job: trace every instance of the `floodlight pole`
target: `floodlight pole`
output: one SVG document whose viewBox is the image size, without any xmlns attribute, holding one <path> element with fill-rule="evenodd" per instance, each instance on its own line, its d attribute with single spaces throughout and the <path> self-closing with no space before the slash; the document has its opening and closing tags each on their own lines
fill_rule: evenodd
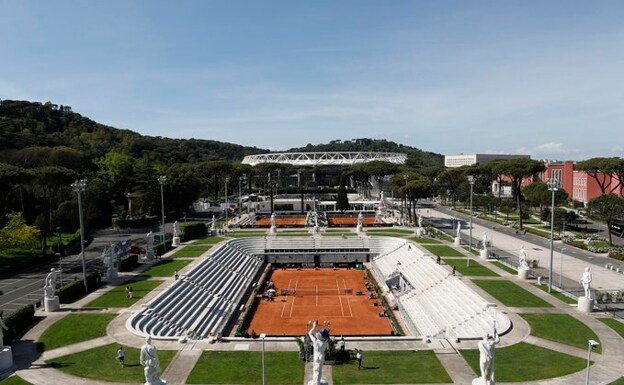
<svg viewBox="0 0 624 385">
<path fill-rule="evenodd" d="M 550 293 L 552 289 L 553 271 L 553 265 L 554 243 L 554 227 L 555 197 L 555 193 L 558 189 L 559 181 L 552 178 L 547 181 L 548 189 L 552 192 L 551 211 L 551 221 L 550 244 L 550 256 L 549 273 L 548 292 Z"/>
<path fill-rule="evenodd" d="M 164 200 L 164 184 L 165 184 L 167 180 L 166 176 L 160 175 L 157 180 L 160 185 L 161 195 L 161 215 L 162 233 L 163 250 L 166 251 L 165 227 L 165 221 Z"/>
<path fill-rule="evenodd" d="M 78 202 L 79 220 L 80 232 L 81 258 L 83 274 L 83 281 L 86 293 L 89 293 L 86 271 L 85 255 L 84 246 L 84 225 L 82 203 L 82 198 L 81 196 L 85 189 L 87 180 L 85 179 L 80 179 L 71 184 L 72 189 L 77 193 Z"/>
<path fill-rule="evenodd" d="M 262 385 L 264 385 L 266 384 L 265 367 L 265 341 L 266 335 L 265 333 L 261 333 L 260 336 L 262 343 Z"/>
<path fill-rule="evenodd" d="M 469 240 L 469 249 L 472 254 L 472 232 L 473 224 L 472 226 L 473 214 L 473 188 L 475 181 L 475 179 L 473 175 L 469 175 L 467 178 L 470 185 L 470 209 Z"/>
<path fill-rule="evenodd" d="M 599 343 L 593 340 L 589 340 L 588 343 L 588 350 L 587 361 L 586 376 L 585 385 L 589 385 L 590 378 L 590 374 L 591 354 L 592 350 L 597 347 Z"/>
<path fill-rule="evenodd" d="M 228 196 L 227 185 L 229 181 L 229 177 L 226 177 L 225 180 L 225 227 L 227 230 L 228 226 Z"/>
<path fill-rule="evenodd" d="M 568 249 L 564 248 L 566 247 L 562 247 L 560 250 L 560 280 L 559 285 L 560 289 L 563 289 L 562 282 L 563 263 L 563 251 Z"/>
</svg>

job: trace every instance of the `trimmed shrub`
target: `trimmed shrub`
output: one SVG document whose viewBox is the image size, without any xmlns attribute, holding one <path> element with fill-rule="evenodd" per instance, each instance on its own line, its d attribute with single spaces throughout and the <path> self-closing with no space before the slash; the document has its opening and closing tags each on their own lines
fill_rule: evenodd
<svg viewBox="0 0 624 385">
<path fill-rule="evenodd" d="M 169 239 L 164 243 L 162 242 L 154 246 L 154 251 L 156 255 L 160 255 L 162 256 L 166 251 L 167 250 L 171 250 L 172 246 L 172 241 L 173 240 Z M 165 247 L 165 243 L 166 245 L 166 250 Z"/>
<path fill-rule="evenodd" d="M 187 222 L 181 224 L 180 229 L 182 233 L 182 237 L 181 237 L 183 241 L 187 241 L 191 240 L 205 237 L 207 234 L 207 228 L 205 224 L 200 222 Z"/>
<path fill-rule="evenodd" d="M 128 272 L 133 270 L 138 264 L 138 255 L 134 254 L 130 254 L 126 259 L 120 260 L 117 264 L 117 268 L 119 272 Z"/>
<path fill-rule="evenodd" d="M 4 317 L 5 323 L 8 329 L 4 334 L 4 342 L 8 344 L 15 339 L 30 327 L 34 323 L 35 317 L 34 318 L 35 310 L 34 305 L 30 304 L 24 306 Z M 3 341 L 0 341 L 1 346 Z"/>
<path fill-rule="evenodd" d="M 81 298 L 87 294 L 85 291 L 84 284 L 82 279 L 73 282 L 69 284 L 64 286 L 57 291 L 56 294 L 59 297 L 60 303 L 66 304 L 71 303 Z M 102 283 L 101 278 L 99 274 L 88 274 L 87 277 L 87 283 L 89 288 L 89 292 L 93 291 L 100 287 Z"/>
</svg>

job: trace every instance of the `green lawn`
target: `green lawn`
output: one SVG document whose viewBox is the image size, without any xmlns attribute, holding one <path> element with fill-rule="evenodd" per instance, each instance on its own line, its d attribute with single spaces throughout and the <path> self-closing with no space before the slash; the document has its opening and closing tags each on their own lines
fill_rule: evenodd
<svg viewBox="0 0 624 385">
<path fill-rule="evenodd" d="M 16 375 L 12 376 L 7 378 L 3 380 L 0 380 L 1 385 L 33 385 L 20 377 Z"/>
<path fill-rule="evenodd" d="M 433 238 L 421 237 L 412 237 L 408 239 L 416 242 L 420 244 L 439 244 L 442 242 L 438 240 Z"/>
<path fill-rule="evenodd" d="M 404 233 L 392 230 L 381 231 L 379 230 L 367 230 L 368 235 L 373 236 L 381 236 L 394 237 L 398 237 L 402 238 L 406 237 L 406 234 Z"/>
<path fill-rule="evenodd" d="M 607 385 L 624 385 L 624 377 L 622 377 L 617 380 Z"/>
<path fill-rule="evenodd" d="M 496 349 L 496 382 L 510 382 L 533 381 L 544 379 L 559 377 L 580 371 L 584 369 L 586 365 L 586 359 L 573 356 L 522 342 L 511 346 Z M 476 374 L 480 373 L 479 366 L 479 350 L 461 350 L 460 352 Z"/>
<path fill-rule="evenodd" d="M 466 259 L 451 259 L 445 258 L 444 261 L 447 264 L 451 266 L 455 266 L 456 270 L 461 274 L 465 276 L 499 276 L 498 274 L 487 268 L 474 260 L 470 260 L 468 267 Z"/>
<path fill-rule="evenodd" d="M 198 257 L 204 253 L 213 246 L 186 246 L 178 250 L 172 255 L 174 259 L 175 258 L 183 257 L 184 258 L 194 258 Z"/>
<path fill-rule="evenodd" d="M 267 235 L 268 233 L 268 228 L 267 230 L 259 231 L 243 231 L 229 232 L 226 236 L 233 238 L 256 237 L 262 237 Z"/>
<path fill-rule="evenodd" d="M 529 324 L 531 328 L 531 334 L 537 337 L 583 349 L 587 349 L 589 339 L 599 341 L 598 337 L 590 328 L 580 321 L 568 314 L 520 314 Z M 602 352 L 600 344 L 594 351 L 598 353 Z"/>
<path fill-rule="evenodd" d="M 262 384 L 262 357 L 261 352 L 243 351 L 229 351 L 225 352 L 213 351 L 204 351 L 187 379 L 186 384 Z M 304 375 L 304 363 L 298 359 L 298 352 L 269 351 L 265 353 L 266 383 L 280 385 L 299 385 L 303 383 Z"/>
<path fill-rule="evenodd" d="M 385 228 L 381 229 L 372 229 L 368 230 L 368 232 L 373 233 L 383 233 L 390 232 L 398 234 L 406 235 L 410 235 L 414 233 L 412 230 L 398 229 L 388 228 Z"/>
<path fill-rule="evenodd" d="M 347 232 L 339 233 L 341 232 L 326 232 L 322 235 L 324 236 L 335 237 L 343 236 L 352 237 L 357 237 L 358 235 L 357 233 Z"/>
<path fill-rule="evenodd" d="M 624 323 L 618 321 L 612 318 L 598 318 L 598 320 L 604 323 L 619 334 L 623 339 L 624 337 Z"/>
<path fill-rule="evenodd" d="M 278 232 L 277 235 L 278 236 L 297 237 L 301 237 L 310 236 L 313 234 L 306 232 Z"/>
<path fill-rule="evenodd" d="M 53 323 L 40 337 L 39 342 L 43 344 L 45 350 L 50 350 L 64 346 L 105 336 L 107 326 L 118 314 L 70 314 Z"/>
<path fill-rule="evenodd" d="M 540 298 L 534 295 L 512 282 L 504 280 L 473 280 L 473 282 L 505 305 L 512 307 L 553 307 L 551 305 Z"/>
<path fill-rule="evenodd" d="M 495 264 L 494 265 L 502 269 L 511 274 L 516 275 L 517 275 L 517 270 L 516 270 L 509 266 L 497 261 L 495 261 L 491 263 Z"/>
<path fill-rule="evenodd" d="M 335 385 L 348 384 L 399 384 L 440 383 L 449 383 L 453 382 L 433 351 L 370 351 L 364 352 L 363 365 L 364 369 L 358 370 L 357 360 L 353 359 L 333 367 L 333 380 Z"/>
<path fill-rule="evenodd" d="M 577 300 L 573 298 L 571 298 L 560 292 L 553 290 L 551 290 L 551 295 L 556 298 L 568 304 L 576 304 Z M 548 291 L 548 285 L 546 285 L 532 284 L 536 287 L 546 292 Z"/>
<path fill-rule="evenodd" d="M 426 245 L 426 244 L 422 246 L 433 254 L 437 256 L 446 257 L 465 257 L 462 253 L 455 249 L 449 246 L 443 245 Z"/>
<path fill-rule="evenodd" d="M 144 297 L 155 288 L 162 284 L 162 281 L 156 280 L 141 280 L 139 281 L 129 282 L 116 287 L 90 302 L 84 307 L 99 307 L 103 308 L 120 307 L 128 307 Z M 130 300 L 126 296 L 125 290 L 126 286 L 130 286 L 133 291 L 133 296 Z"/>
<path fill-rule="evenodd" d="M 139 363 L 140 349 L 124 346 L 126 367 L 122 368 L 116 359 L 116 354 L 119 344 L 111 344 L 46 361 L 50 366 L 68 374 L 80 377 L 111 382 L 134 383 L 145 383 L 143 368 Z M 177 351 L 165 350 L 159 350 L 158 355 L 161 365 L 163 372 L 169 364 Z"/>
<path fill-rule="evenodd" d="M 210 236 L 212 237 L 208 237 L 194 241 L 192 245 L 211 245 L 216 244 L 225 240 L 225 238 L 214 236 Z"/>
<path fill-rule="evenodd" d="M 167 260 L 163 260 L 150 268 L 141 274 L 151 277 L 169 277 L 173 276 L 175 271 L 179 271 L 188 264 L 192 262 L 191 260 L 176 260 L 171 259 Z"/>
<path fill-rule="evenodd" d="M 480 251 L 473 245 L 472 251 L 469 246 L 463 246 L 462 248 L 472 254 L 476 256 L 480 256 Z"/>
</svg>

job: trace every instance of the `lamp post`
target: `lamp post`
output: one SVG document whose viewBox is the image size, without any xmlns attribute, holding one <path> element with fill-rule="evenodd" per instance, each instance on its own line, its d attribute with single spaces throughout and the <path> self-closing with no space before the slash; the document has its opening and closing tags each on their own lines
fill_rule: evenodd
<svg viewBox="0 0 624 385">
<path fill-rule="evenodd" d="M 265 380 L 265 339 L 266 335 L 265 333 L 261 333 L 260 336 L 262 343 L 262 385 L 265 385 L 266 381 Z"/>
<path fill-rule="evenodd" d="M 61 228 L 56 226 L 56 230 L 58 235 L 58 240 L 57 249 L 59 256 L 59 278 L 61 288 L 63 286 L 62 271 L 62 255 L 61 246 L 62 242 L 61 235 Z"/>
<path fill-rule="evenodd" d="M 242 179 L 243 181 L 246 177 L 246 174 L 242 174 L 244 175 L 239 176 L 239 200 L 238 204 L 239 210 L 239 212 L 242 216 Z"/>
<path fill-rule="evenodd" d="M 81 194 L 85 191 L 87 179 L 80 179 L 71 184 L 72 189 L 77 193 L 78 203 L 79 218 L 80 232 L 81 257 L 83 274 L 83 281 L 86 293 L 88 293 L 88 286 L 86 272 L 86 268 L 84 248 L 84 226 L 82 204 L 82 199 Z"/>
<path fill-rule="evenodd" d="M 591 354 L 592 350 L 596 348 L 599 344 L 599 343 L 593 340 L 589 340 L 588 343 L 588 354 L 587 359 L 586 378 L 585 385 L 589 385 L 590 374 Z"/>
<path fill-rule="evenodd" d="M 568 249 L 564 247 L 563 246 L 560 250 L 560 280 L 559 285 L 560 289 L 563 289 L 562 282 L 563 263 L 563 251 Z"/>
<path fill-rule="evenodd" d="M 555 200 L 555 193 L 558 189 L 559 183 L 558 179 L 551 178 L 547 181 L 548 189 L 552 192 L 551 211 L 551 221 L 550 244 L 550 254 L 549 273 L 548 292 L 550 293 L 552 289 L 553 269 L 554 240 L 554 222 Z"/>
<path fill-rule="evenodd" d="M 494 254 L 493 251 L 493 247 L 494 231 L 496 228 L 497 227 L 493 226 L 490 228 L 492 229 L 491 233 L 490 244 L 490 254 L 493 258 Z"/>
<path fill-rule="evenodd" d="M 225 228 L 229 227 L 228 226 L 228 196 L 227 185 L 229 181 L 229 177 L 226 177 L 225 180 Z"/>
<path fill-rule="evenodd" d="M 470 185 L 470 209 L 469 240 L 469 249 L 471 253 L 472 251 L 472 231 L 473 225 L 472 227 L 473 211 L 473 187 L 475 182 L 475 178 L 473 175 L 469 175 L 467 178 Z"/>
<path fill-rule="evenodd" d="M 165 221 L 164 200 L 164 184 L 165 184 L 167 180 L 166 176 L 162 175 L 160 176 L 159 176 L 157 180 L 160 185 L 161 195 L 161 212 L 162 236 L 162 240 L 164 248 L 165 252 L 166 250 L 165 227 Z"/>
</svg>

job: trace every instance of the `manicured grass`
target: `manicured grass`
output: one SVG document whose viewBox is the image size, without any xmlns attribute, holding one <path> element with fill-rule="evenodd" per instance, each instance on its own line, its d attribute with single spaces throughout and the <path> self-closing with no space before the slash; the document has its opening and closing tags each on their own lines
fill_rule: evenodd
<svg viewBox="0 0 624 385">
<path fill-rule="evenodd" d="M 323 234 L 323 236 L 336 237 L 342 236 L 353 237 L 357 237 L 358 235 L 359 234 L 349 232 L 341 233 L 336 232 L 332 232 L 328 233 L 327 232 Z"/>
<path fill-rule="evenodd" d="M 309 236 L 313 235 L 311 233 L 303 232 L 283 232 L 279 233 L 278 231 L 277 236 L 297 237 L 302 237 Z"/>
<path fill-rule="evenodd" d="M 155 288 L 160 285 L 163 281 L 155 280 L 141 280 L 123 284 L 114 288 L 87 304 L 86 307 L 100 307 L 105 308 L 118 307 L 120 308 L 125 307 L 129 307 L 139 300 L 144 297 Z M 125 290 L 126 286 L 130 286 L 133 292 L 133 296 L 130 300 L 126 296 Z"/>
<path fill-rule="evenodd" d="M 446 257 L 465 257 L 462 253 L 449 246 L 443 245 L 424 245 L 422 246 L 433 254 L 437 256 Z"/>
<path fill-rule="evenodd" d="M 172 255 L 175 258 L 181 257 L 186 258 L 194 258 L 198 257 L 204 253 L 213 246 L 186 246 L 178 250 Z"/>
<path fill-rule="evenodd" d="M 512 307 L 553 307 L 551 305 L 540 298 L 534 295 L 512 282 L 504 280 L 473 280 L 473 282 L 505 305 Z"/>
<path fill-rule="evenodd" d="M 394 237 L 405 238 L 406 234 L 400 232 L 396 232 L 391 230 L 386 231 L 382 231 L 376 230 L 377 231 L 368 230 L 367 232 L 369 236 L 381 236 Z"/>
<path fill-rule="evenodd" d="M 244 231 L 230 232 L 226 235 L 229 237 L 234 238 L 257 237 L 262 237 L 267 235 L 268 233 L 268 228 L 267 230 L 259 231 Z"/>
<path fill-rule="evenodd" d="M 471 250 L 469 246 L 463 246 L 462 248 L 472 254 L 476 256 L 478 256 L 480 255 L 480 251 L 474 247 L 474 244 L 472 250 Z"/>
<path fill-rule="evenodd" d="M 516 275 L 517 275 L 517 270 L 514 269 L 500 262 L 496 261 L 495 261 L 491 263 L 495 264 L 494 265 L 502 269 L 511 274 Z"/>
<path fill-rule="evenodd" d="M 118 314 L 69 314 L 51 325 L 41 336 L 39 340 L 47 351 L 64 346 L 105 336 L 107 326 Z"/>
<path fill-rule="evenodd" d="M 432 238 L 422 237 L 413 237 L 409 238 L 409 239 L 416 242 L 420 244 L 439 244 L 442 243 L 438 240 Z"/>
<path fill-rule="evenodd" d="M 204 238 L 193 242 L 193 245 L 210 245 L 215 244 L 221 242 L 226 239 L 220 237 L 212 236 L 210 237 Z"/>
<path fill-rule="evenodd" d="M 551 290 L 551 295 L 556 298 L 568 304 L 576 304 L 577 300 L 573 298 L 571 298 L 560 292 L 553 290 Z M 532 284 L 536 287 L 546 292 L 548 291 L 548 285 L 546 285 Z"/>
<path fill-rule="evenodd" d="M 619 334 L 623 339 L 624 337 L 624 323 L 618 321 L 612 318 L 598 318 L 598 320 L 604 323 Z"/>
<path fill-rule="evenodd" d="M 171 259 L 167 260 L 163 260 L 157 264 L 153 266 L 141 274 L 151 277 L 168 277 L 173 276 L 175 271 L 179 271 L 188 264 L 192 262 L 191 260 L 176 260 Z"/>
<path fill-rule="evenodd" d="M 468 267 L 466 259 L 451 259 L 445 258 L 444 261 L 447 264 L 451 266 L 455 266 L 456 270 L 461 274 L 465 276 L 499 276 L 498 274 L 487 268 L 474 260 L 470 260 Z"/>
<path fill-rule="evenodd" d="M 410 235 L 414 233 L 412 230 L 398 229 L 389 228 L 385 228 L 383 229 L 372 229 L 368 230 L 368 232 L 373 233 L 382 233 L 389 232 L 406 235 Z"/>
<path fill-rule="evenodd" d="M 229 351 L 225 352 L 213 351 L 204 351 L 187 379 L 186 384 L 258 384 L 262 382 L 262 357 L 261 352 L 241 351 Z M 298 359 L 298 352 L 269 351 L 265 353 L 266 379 L 267 384 L 299 385 L 303 383 L 304 373 L 304 363 Z"/>
<path fill-rule="evenodd" d="M 607 385 L 624 385 L 624 377 L 622 377 L 617 380 Z"/>
<path fill-rule="evenodd" d="M 583 349 L 587 349 L 588 340 L 592 340 L 599 341 L 598 336 L 586 325 L 577 319 L 567 314 L 520 314 L 528 322 L 531 327 L 531 334 L 537 337 Z M 601 353 L 601 344 L 594 351 L 598 353 Z"/>
<path fill-rule="evenodd" d="M 408 384 L 431 383 L 448 383 L 453 382 L 433 351 L 366 351 L 364 355 L 363 363 L 364 369 L 358 370 L 358 365 L 355 359 L 333 366 L 333 380 L 335 385 L 346 384 Z"/>
<path fill-rule="evenodd" d="M 580 371 L 584 369 L 586 364 L 586 359 L 580 358 L 522 342 L 511 346 L 496 349 L 496 382 L 510 382 L 533 381 L 544 379 L 559 377 Z M 476 374 L 480 373 L 479 366 L 479 350 L 461 350 L 460 352 Z"/>
<path fill-rule="evenodd" d="M 119 344 L 111 344 L 46 361 L 47 364 L 56 369 L 74 376 L 92 379 L 112 382 L 133 383 L 145 383 L 143 367 L 139 364 L 140 349 L 133 348 L 124 346 L 125 354 L 125 367 L 121 368 L 116 358 L 116 354 Z M 159 350 L 158 355 L 160 362 L 161 370 L 165 370 L 176 353 L 176 351 L 166 350 Z"/>
<path fill-rule="evenodd" d="M 0 380 L 1 385 L 33 385 L 20 377 L 16 375 L 12 376 L 7 378 L 3 380 Z"/>
</svg>

